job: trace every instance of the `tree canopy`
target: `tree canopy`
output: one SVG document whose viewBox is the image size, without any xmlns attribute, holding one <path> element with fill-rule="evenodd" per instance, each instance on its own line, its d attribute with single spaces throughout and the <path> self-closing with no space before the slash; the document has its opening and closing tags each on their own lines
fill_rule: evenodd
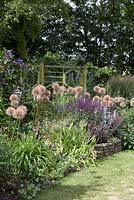
<svg viewBox="0 0 134 200">
<path fill-rule="evenodd" d="M 134 0 L 74 0 L 70 1 L 60 0 L 49 1 L 37 0 L 1 0 L 1 5 L 0 10 L 1 15 L 0 30 L 1 47 L 5 47 L 9 49 L 13 49 L 25 59 L 27 55 L 44 54 L 47 52 L 57 52 L 61 54 L 65 60 L 71 57 L 74 57 L 78 59 L 79 63 L 91 62 L 99 67 L 108 66 L 115 66 L 119 73 L 126 69 L 126 66 L 131 71 L 133 71 L 134 52 L 134 41 L 133 37 L 134 29 Z"/>
</svg>

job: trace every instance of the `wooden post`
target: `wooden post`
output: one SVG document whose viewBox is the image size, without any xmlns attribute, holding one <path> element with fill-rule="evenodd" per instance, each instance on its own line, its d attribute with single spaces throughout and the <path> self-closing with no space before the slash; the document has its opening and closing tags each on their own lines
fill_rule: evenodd
<svg viewBox="0 0 134 200">
<path fill-rule="evenodd" d="M 44 82 L 44 65 L 42 64 L 41 63 L 38 75 L 38 84 L 42 84 L 43 86 Z"/>
<path fill-rule="evenodd" d="M 83 67 L 83 88 L 84 94 L 87 90 L 87 66 L 85 64 Z"/>
</svg>

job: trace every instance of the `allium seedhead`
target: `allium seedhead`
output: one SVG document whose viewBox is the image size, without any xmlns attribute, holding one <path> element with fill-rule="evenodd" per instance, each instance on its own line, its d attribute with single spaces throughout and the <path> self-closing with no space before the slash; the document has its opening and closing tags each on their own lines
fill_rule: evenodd
<svg viewBox="0 0 134 200">
<path fill-rule="evenodd" d="M 58 95 L 59 93 L 59 89 L 54 89 L 53 92 L 53 94 Z"/>
<path fill-rule="evenodd" d="M 26 106 L 22 105 L 17 108 L 18 109 L 22 109 L 25 113 L 26 116 L 28 110 Z"/>
<path fill-rule="evenodd" d="M 19 104 L 19 101 L 11 101 L 10 105 L 15 108 L 17 108 Z"/>
<path fill-rule="evenodd" d="M 49 101 L 49 97 L 48 96 L 44 96 L 44 100 L 45 102 Z"/>
<path fill-rule="evenodd" d="M 100 87 L 99 86 L 95 86 L 93 89 L 94 92 L 99 93 L 100 91 Z"/>
<path fill-rule="evenodd" d="M 23 119 L 25 117 L 25 113 L 22 109 L 18 108 L 17 108 L 14 113 L 13 117 L 17 119 Z"/>
<path fill-rule="evenodd" d="M 83 89 L 83 87 L 79 86 L 74 87 L 76 88 L 77 93 L 82 93 Z"/>
<path fill-rule="evenodd" d="M 112 107 L 114 105 L 113 101 L 109 100 L 108 102 L 107 100 L 107 105 L 108 107 Z"/>
<path fill-rule="evenodd" d="M 107 94 L 106 93 L 106 89 L 104 88 L 100 88 L 99 93 L 103 95 Z"/>
<path fill-rule="evenodd" d="M 32 95 L 35 97 L 39 95 L 41 95 L 41 88 L 38 86 L 37 86 L 33 88 L 32 91 Z"/>
<path fill-rule="evenodd" d="M 94 101 L 98 102 L 100 99 L 100 97 L 98 96 L 94 96 L 93 98 L 93 102 Z"/>
<path fill-rule="evenodd" d="M 91 98 L 89 97 L 91 96 L 90 93 L 86 92 L 84 95 L 85 99 Z"/>
<path fill-rule="evenodd" d="M 19 101 L 20 100 L 18 96 L 16 94 L 12 94 L 9 98 L 10 101 Z"/>
<path fill-rule="evenodd" d="M 103 106 L 108 106 L 108 102 L 103 100 L 103 102 L 102 100 L 100 104 Z"/>
<path fill-rule="evenodd" d="M 46 92 L 46 87 L 42 85 L 38 85 L 38 88 L 39 86 L 41 90 L 41 94 L 42 94 Z"/>
<path fill-rule="evenodd" d="M 59 91 L 60 94 L 64 94 L 64 93 L 66 90 L 65 86 L 60 86 Z"/>
<path fill-rule="evenodd" d="M 119 103 L 119 97 L 115 97 L 114 100 L 114 102 Z"/>
<path fill-rule="evenodd" d="M 121 102 L 120 105 L 120 107 L 124 108 L 125 106 L 126 108 L 126 103 L 125 102 Z"/>
<path fill-rule="evenodd" d="M 103 100 L 106 101 L 110 101 L 111 99 L 112 98 L 108 95 L 107 95 L 103 97 Z"/>
<path fill-rule="evenodd" d="M 134 107 L 134 99 L 132 98 L 130 102 L 130 106 L 133 107 Z"/>
<path fill-rule="evenodd" d="M 118 99 L 119 102 L 124 102 L 125 100 L 125 98 L 123 97 L 119 97 L 119 101 Z"/>
<path fill-rule="evenodd" d="M 69 87 L 67 90 L 68 93 L 71 94 L 72 94 L 73 88 L 74 87 Z"/>
<path fill-rule="evenodd" d="M 9 116 L 14 116 L 15 110 L 16 109 L 12 107 L 8 107 L 6 111 L 6 114 Z"/>
<path fill-rule="evenodd" d="M 59 85 L 57 82 L 53 82 L 52 84 L 52 88 L 55 90 L 58 90 L 60 86 Z"/>
<path fill-rule="evenodd" d="M 50 97 L 51 96 L 51 92 L 48 90 L 47 90 L 44 95 L 45 96 Z"/>
</svg>

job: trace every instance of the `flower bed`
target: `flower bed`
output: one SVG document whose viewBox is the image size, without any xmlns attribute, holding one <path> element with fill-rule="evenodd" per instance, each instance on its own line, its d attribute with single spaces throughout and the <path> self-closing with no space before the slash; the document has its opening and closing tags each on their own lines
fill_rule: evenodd
<svg viewBox="0 0 134 200">
<path fill-rule="evenodd" d="M 96 156 L 97 158 L 101 158 L 106 157 L 122 150 L 121 141 L 119 140 L 117 141 L 112 143 L 108 143 L 96 144 L 95 148 Z"/>
</svg>

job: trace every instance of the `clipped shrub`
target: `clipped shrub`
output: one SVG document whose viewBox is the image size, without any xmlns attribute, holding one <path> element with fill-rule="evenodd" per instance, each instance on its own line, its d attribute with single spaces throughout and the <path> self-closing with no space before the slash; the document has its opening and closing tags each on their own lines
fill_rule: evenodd
<svg viewBox="0 0 134 200">
<path fill-rule="evenodd" d="M 122 116 L 124 120 L 123 123 L 123 125 L 121 129 L 121 134 L 122 144 L 125 149 L 134 149 L 134 110 L 132 109 L 128 109 L 130 110 L 126 110 L 122 112 Z"/>
<path fill-rule="evenodd" d="M 129 99 L 133 97 L 134 95 L 134 76 L 124 76 L 124 77 L 119 75 L 117 76 L 115 76 L 110 79 L 107 83 L 107 90 L 110 95 L 114 97 L 117 96 L 122 96 Z"/>
</svg>

